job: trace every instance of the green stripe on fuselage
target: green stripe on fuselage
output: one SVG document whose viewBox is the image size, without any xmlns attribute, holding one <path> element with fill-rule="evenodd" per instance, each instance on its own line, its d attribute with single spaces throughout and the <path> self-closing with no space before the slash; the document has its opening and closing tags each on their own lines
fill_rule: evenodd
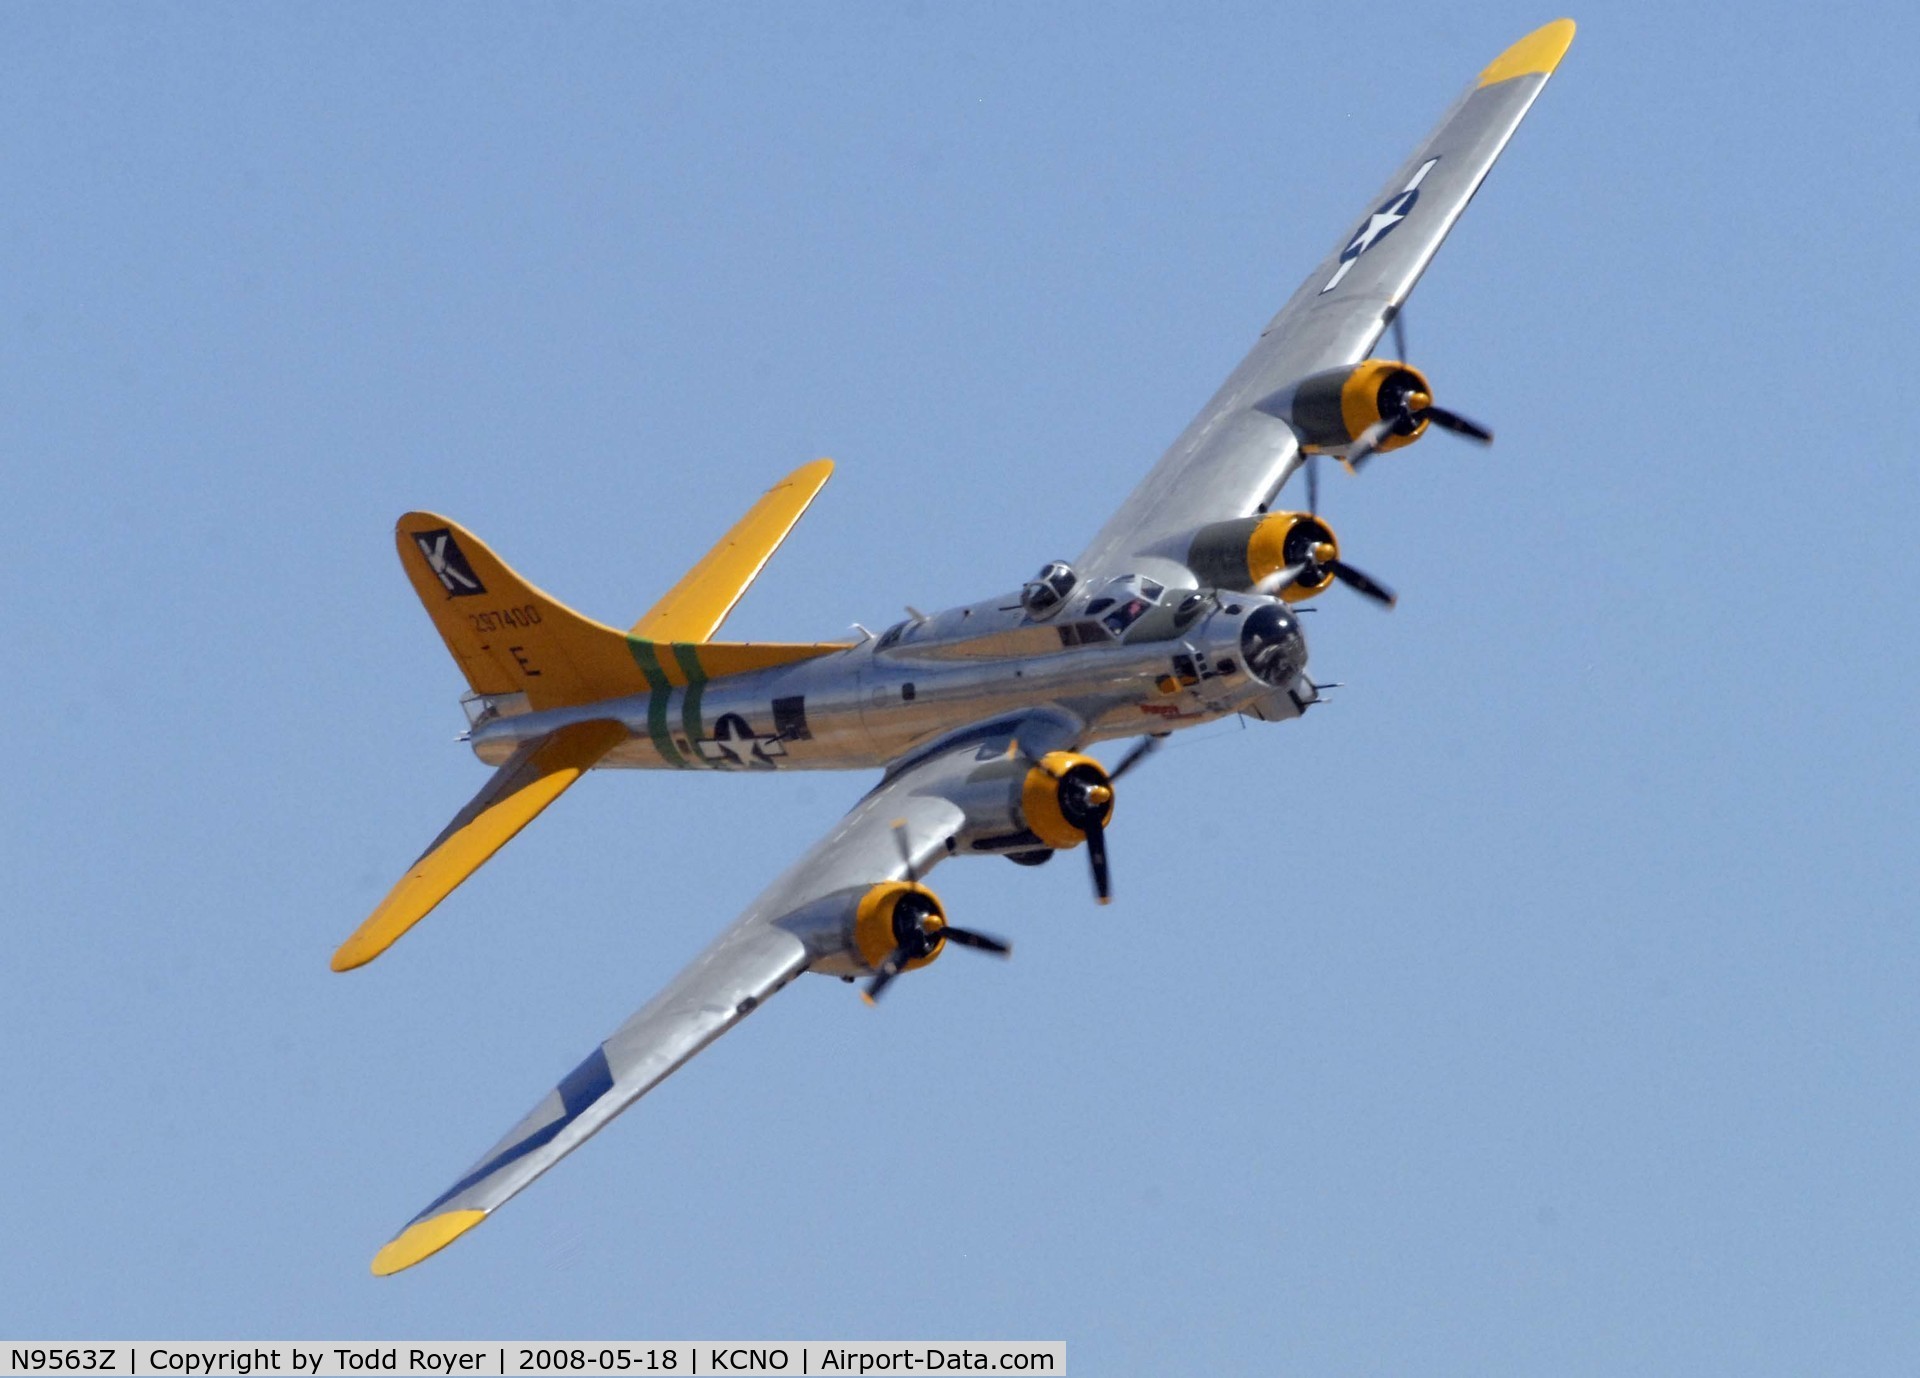
<svg viewBox="0 0 1920 1378">
<path fill-rule="evenodd" d="M 648 724 L 650 736 L 659 753 L 668 764 L 678 768 L 686 768 L 688 764 L 673 743 L 667 725 L 672 686 L 658 656 L 655 644 L 630 635 L 627 639 L 630 652 L 648 682 L 650 693 Z"/>
<path fill-rule="evenodd" d="M 702 739 L 701 701 L 707 676 L 699 660 L 697 646 L 685 643 L 672 643 L 673 656 L 688 680 L 683 701 L 682 723 L 688 742 L 698 751 L 697 743 Z"/>
</svg>

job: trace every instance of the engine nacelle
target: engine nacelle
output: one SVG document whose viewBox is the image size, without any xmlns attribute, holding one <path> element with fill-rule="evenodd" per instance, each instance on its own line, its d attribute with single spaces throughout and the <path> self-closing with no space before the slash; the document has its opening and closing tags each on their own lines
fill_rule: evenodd
<svg viewBox="0 0 1920 1378">
<path fill-rule="evenodd" d="M 1340 548 L 1335 534 L 1323 518 L 1308 513 L 1278 512 L 1262 517 L 1252 517 L 1211 524 L 1194 534 L 1185 562 L 1203 585 L 1225 590 L 1250 591 L 1275 574 L 1292 566 L 1304 566 L 1301 575 L 1272 593 L 1291 604 L 1319 595 L 1335 581 L 1329 562 L 1338 558 Z"/>
<path fill-rule="evenodd" d="M 1312 375 L 1259 408 L 1288 422 L 1304 449 L 1337 453 L 1351 446 L 1369 428 L 1386 417 L 1421 412 L 1432 403 L 1431 387 L 1420 371 L 1396 360 L 1367 359 L 1356 365 Z M 1428 423 L 1424 415 L 1410 424 L 1404 420 L 1377 443 L 1376 452 L 1385 452 L 1410 444 L 1424 433 Z"/>
<path fill-rule="evenodd" d="M 890 881 L 873 885 L 861 898 L 856 909 L 852 935 L 854 949 L 867 970 L 877 970 L 890 954 L 910 944 L 915 928 L 931 936 L 946 927 L 945 911 L 936 894 L 921 884 L 903 881 Z M 945 948 L 945 939 L 940 937 L 921 955 L 903 963 L 900 971 L 916 970 L 935 960 Z"/>
</svg>

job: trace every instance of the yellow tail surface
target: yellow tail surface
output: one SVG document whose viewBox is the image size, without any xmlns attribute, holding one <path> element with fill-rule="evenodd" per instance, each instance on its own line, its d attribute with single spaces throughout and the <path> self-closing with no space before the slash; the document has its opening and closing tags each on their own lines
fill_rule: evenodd
<svg viewBox="0 0 1920 1378">
<path fill-rule="evenodd" d="M 831 474 L 832 462 L 821 459 L 799 469 L 770 490 L 628 634 L 583 616 L 523 579 L 472 533 L 446 518 L 427 512 L 408 513 L 396 526 L 396 544 L 408 578 L 474 693 L 489 697 L 524 692 L 530 710 L 570 707 L 802 660 L 841 650 L 841 644 L 725 643 L 707 641 Z M 626 736 L 618 722 L 597 720 L 572 724 L 522 746 L 455 818 L 332 959 L 334 970 L 357 968 L 382 953 Z"/>
<path fill-rule="evenodd" d="M 491 696 L 522 692 L 533 710 L 572 706 L 650 691 L 649 674 L 662 674 L 675 686 L 688 681 L 683 661 L 690 654 L 708 679 L 816 657 L 842 648 L 838 643 L 731 643 L 646 637 L 623 632 L 580 614 L 520 577 L 477 537 L 449 519 L 424 511 L 404 515 L 396 527 L 396 542 L 403 566 L 430 618 L 475 693 Z M 697 624 L 708 618 L 705 610 L 691 620 Z"/>
</svg>

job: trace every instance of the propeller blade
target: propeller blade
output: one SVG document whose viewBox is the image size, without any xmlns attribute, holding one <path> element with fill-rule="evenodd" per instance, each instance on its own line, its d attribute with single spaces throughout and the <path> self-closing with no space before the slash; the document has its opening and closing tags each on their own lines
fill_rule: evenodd
<svg viewBox="0 0 1920 1378">
<path fill-rule="evenodd" d="M 903 947 L 896 949 L 883 961 L 863 994 L 863 999 L 870 1005 L 875 1004 L 879 996 L 898 974 L 908 959 L 907 950 Z"/>
<path fill-rule="evenodd" d="M 1430 405 L 1418 415 L 1435 425 L 1483 444 L 1489 444 L 1495 439 L 1491 430 L 1459 414 L 1437 406 Z"/>
<path fill-rule="evenodd" d="M 1346 584 L 1357 592 L 1391 609 L 1397 602 L 1397 596 L 1393 591 L 1356 568 L 1336 559 L 1326 562 L 1325 566 L 1338 580 Z"/>
<path fill-rule="evenodd" d="M 988 935 L 950 925 L 946 925 L 938 931 L 938 936 L 962 946 L 997 955 L 1009 956 L 1013 948 L 1007 941 Z"/>
<path fill-rule="evenodd" d="M 1109 774 L 1109 780 L 1117 781 L 1126 773 L 1162 746 L 1162 739 L 1150 736 L 1141 739 Z"/>
<path fill-rule="evenodd" d="M 1387 417 L 1383 417 L 1365 429 L 1356 440 L 1343 459 L 1343 463 L 1350 473 L 1357 473 L 1379 446 L 1403 419 L 1404 412 Z"/>
<path fill-rule="evenodd" d="M 1309 568 L 1308 563 L 1302 562 L 1282 568 L 1254 585 L 1251 592 L 1268 597 L 1277 596 L 1278 592 L 1299 579 Z"/>
<path fill-rule="evenodd" d="M 1392 321 L 1392 329 L 1397 360 L 1404 361 L 1409 357 L 1404 322 L 1404 310 L 1396 307 Z"/>
<path fill-rule="evenodd" d="M 1111 902 L 1111 891 L 1108 856 L 1104 840 L 1104 824 L 1096 817 L 1085 829 L 1089 858 L 1098 902 L 1103 905 Z"/>
<path fill-rule="evenodd" d="M 1309 515 L 1317 515 L 1318 497 L 1318 479 L 1317 454 L 1311 453 L 1306 457 L 1306 484 L 1307 510 Z"/>
</svg>

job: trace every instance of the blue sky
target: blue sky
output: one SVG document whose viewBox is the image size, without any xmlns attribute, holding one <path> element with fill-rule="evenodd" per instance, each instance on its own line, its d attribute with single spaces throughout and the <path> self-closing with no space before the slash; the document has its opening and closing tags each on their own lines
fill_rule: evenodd
<svg viewBox="0 0 1920 1378">
<path fill-rule="evenodd" d="M 331 951 L 484 776 L 454 738 L 460 682 L 395 565 L 391 521 L 420 505 L 457 516 L 553 593 L 608 621 L 632 620 L 779 473 L 826 453 L 838 476 L 728 626 L 739 637 L 811 638 L 997 592 L 1079 549 L 1471 76 L 1552 11 L 1487 6 L 610 7 L 13 7 L 0 14 L 0 588 L 6 589 L 12 759 L 0 805 L 9 997 L 0 1003 L 0 1334 L 17 1337 L 1060 1337 L 1080 1373 L 1886 1373 L 1918 1363 L 1915 832 L 1910 371 L 1918 22 L 1906 8 L 1600 6 L 1410 305 L 1411 353 L 1450 404 L 1498 428 L 1490 452 L 1438 437 L 1326 493 L 1347 554 L 1403 593 L 1391 616 L 1335 591 L 1308 624 L 1316 674 L 1351 686 L 1299 724 L 1196 731 L 1128 780 L 1112 835 L 1119 902 L 1096 910 L 1081 866 L 951 865 L 937 883 L 956 919 L 1018 940 L 1009 965 L 952 957 L 867 1010 L 838 982 L 802 981 L 447 1254 L 396 1280 L 368 1276 L 371 1256 L 865 789 L 868 778 L 592 777 L 371 969 L 332 975 Z"/>
</svg>

